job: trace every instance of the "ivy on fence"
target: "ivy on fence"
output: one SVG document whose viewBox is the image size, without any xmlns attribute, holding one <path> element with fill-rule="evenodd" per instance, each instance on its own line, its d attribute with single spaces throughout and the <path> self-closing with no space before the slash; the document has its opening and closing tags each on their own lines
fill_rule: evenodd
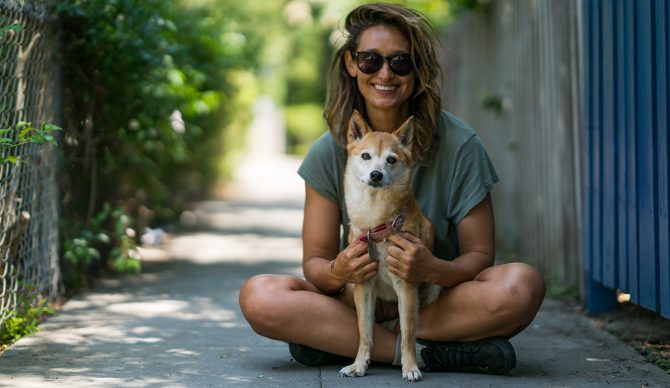
<svg viewBox="0 0 670 388">
<path fill-rule="evenodd" d="M 57 141 L 53 134 L 55 132 L 63 129 L 51 123 L 45 123 L 40 127 L 36 128 L 29 122 L 19 121 L 14 128 L 0 128 L 0 164 L 9 162 L 14 164 L 23 161 L 21 157 L 16 155 L 19 153 L 11 153 L 12 150 L 27 144 L 32 144 L 41 145 L 47 143 L 57 146 Z"/>
</svg>

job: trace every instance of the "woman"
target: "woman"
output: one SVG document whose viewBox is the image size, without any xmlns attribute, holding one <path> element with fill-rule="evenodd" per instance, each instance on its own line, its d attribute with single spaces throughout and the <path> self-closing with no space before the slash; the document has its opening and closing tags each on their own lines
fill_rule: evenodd
<svg viewBox="0 0 670 388">
<path fill-rule="evenodd" d="M 426 19 L 416 12 L 396 5 L 368 4 L 356 8 L 346 18 L 347 41 L 337 52 L 333 65 L 325 116 L 330 130 L 314 143 L 299 170 L 306 183 L 303 231 L 303 268 L 305 280 L 287 276 L 263 275 L 250 278 L 240 290 L 240 304 L 245 317 L 256 332 L 267 337 L 288 342 L 292 356 L 301 363 L 313 366 L 348 362 L 356 353 L 358 346 L 357 322 L 351 295 L 353 284 L 368 280 L 376 274 L 377 263 L 369 258 L 366 243 L 356 242 L 346 245 L 348 221 L 344 205 L 342 179 L 346 157 L 345 148 L 347 122 L 354 109 L 360 111 L 376 131 L 392 131 L 413 114 L 416 127 L 413 151 L 421 163 L 414 168 L 414 190 L 422 211 L 432 221 L 435 231 L 435 249 L 431 254 L 415 236 L 404 233 L 388 237 L 394 244 L 386 259 L 392 272 L 407 281 L 436 283 L 444 288 L 438 300 L 420 311 L 417 329 L 419 366 L 429 371 L 464 370 L 503 374 L 515 367 L 515 352 L 507 339 L 531 324 L 543 300 L 545 288 L 542 278 L 532 267 L 518 263 L 494 266 L 494 216 L 489 191 L 498 179 L 479 138 L 473 130 L 454 116 L 441 110 L 440 89 L 440 69 L 435 51 L 436 35 Z M 399 364 L 397 313 L 393 306 L 378 304 L 372 355 L 373 361 Z"/>
</svg>

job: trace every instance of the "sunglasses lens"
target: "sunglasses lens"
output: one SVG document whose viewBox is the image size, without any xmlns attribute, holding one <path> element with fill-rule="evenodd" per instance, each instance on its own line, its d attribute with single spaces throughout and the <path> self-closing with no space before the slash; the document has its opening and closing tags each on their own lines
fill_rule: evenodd
<svg viewBox="0 0 670 388">
<path fill-rule="evenodd" d="M 357 56 L 357 64 L 360 70 L 364 73 L 368 74 L 372 74 L 380 70 L 383 66 L 384 58 L 380 55 L 375 53 L 369 52 L 359 52 Z"/>
<path fill-rule="evenodd" d="M 385 58 L 379 54 L 372 52 L 361 51 L 355 53 L 358 67 L 363 73 L 370 74 L 374 74 L 382 68 Z M 389 62 L 389 66 L 392 72 L 400 76 L 406 75 L 413 71 L 413 66 L 411 60 L 410 55 L 406 54 L 398 54 L 386 58 Z"/>
<path fill-rule="evenodd" d="M 398 55 L 391 57 L 389 61 L 389 65 L 392 71 L 399 76 L 403 76 L 409 74 L 413 69 L 412 62 L 411 64 L 410 56 L 405 54 L 401 54 L 403 55 Z"/>
</svg>

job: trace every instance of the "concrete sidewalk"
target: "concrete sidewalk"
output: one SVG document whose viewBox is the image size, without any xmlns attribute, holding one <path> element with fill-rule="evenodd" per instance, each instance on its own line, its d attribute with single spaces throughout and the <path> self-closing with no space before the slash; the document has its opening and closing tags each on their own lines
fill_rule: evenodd
<svg viewBox="0 0 670 388">
<path fill-rule="evenodd" d="M 173 236 L 163 249 L 146 249 L 143 273 L 139 276 L 101 281 L 95 289 L 74 298 L 65 305 L 63 311 L 43 324 L 36 335 L 23 339 L 0 357 L 0 386 L 25 387 L 67 386 L 72 387 L 116 386 L 195 387 L 247 385 L 280 387 L 291 386 L 322 387 L 405 386 L 398 369 L 374 365 L 365 378 L 338 378 L 339 367 L 307 368 L 292 361 L 285 344 L 260 337 L 253 333 L 242 317 L 237 304 L 238 290 L 246 278 L 258 273 L 280 273 L 300 276 L 302 197 L 302 183 L 295 173 L 297 161 L 277 157 L 269 163 L 250 163 L 241 170 L 237 184 L 228 193 L 228 200 L 205 202 L 187 218 L 194 222 L 190 232 Z M 505 377 L 457 373 L 425 375 L 421 387 L 581 387 L 585 386 L 670 387 L 670 377 L 570 307 L 554 300 L 547 300 L 530 328 L 512 340 L 517 352 L 517 368 Z"/>
</svg>

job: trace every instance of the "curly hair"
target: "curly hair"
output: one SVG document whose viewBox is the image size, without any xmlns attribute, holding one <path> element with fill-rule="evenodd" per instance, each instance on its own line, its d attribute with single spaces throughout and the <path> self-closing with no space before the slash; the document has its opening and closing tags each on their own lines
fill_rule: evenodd
<svg viewBox="0 0 670 388">
<path fill-rule="evenodd" d="M 351 115 L 356 109 L 367 119 L 365 102 L 357 86 L 356 79 L 350 76 L 347 71 L 344 56 L 347 51 L 355 51 L 359 43 L 362 33 L 368 28 L 379 25 L 392 26 L 397 27 L 407 39 L 410 46 L 410 54 L 415 71 L 416 85 L 409 102 L 410 115 L 414 116 L 415 132 L 413 150 L 415 160 L 422 164 L 427 164 L 433 139 L 433 133 L 440 115 L 441 105 L 440 93 L 442 78 L 441 68 L 438 61 L 435 48 L 438 44 L 437 32 L 425 16 L 414 10 L 397 5 L 382 3 L 374 3 L 360 6 L 351 11 L 346 18 L 344 27 L 346 40 L 342 47 L 337 50 L 330 69 L 330 76 L 328 80 L 326 105 L 324 111 L 324 117 L 333 136 L 343 147 L 347 141 L 346 129 Z"/>
</svg>

